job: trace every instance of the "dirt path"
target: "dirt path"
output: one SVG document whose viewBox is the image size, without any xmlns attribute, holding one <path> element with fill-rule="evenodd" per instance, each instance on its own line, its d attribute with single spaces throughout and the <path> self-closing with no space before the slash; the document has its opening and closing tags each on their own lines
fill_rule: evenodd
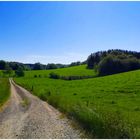
<svg viewBox="0 0 140 140">
<path fill-rule="evenodd" d="M 11 89 L 11 97 L 5 107 L 0 113 L 0 138 L 31 138 L 29 139 L 38 138 L 52 138 L 50 139 L 57 138 L 61 138 L 59 139 L 66 138 L 64 139 L 71 138 L 81 138 L 81 135 L 83 135 L 83 133 L 80 129 L 74 128 L 72 127 L 71 122 L 71 121 L 66 118 L 61 117 L 62 115 L 61 113 L 45 102 L 42 101 L 38 98 L 29 93 L 28 91 L 21 87 L 17 85 L 11 80 L 10 79 Z"/>
</svg>

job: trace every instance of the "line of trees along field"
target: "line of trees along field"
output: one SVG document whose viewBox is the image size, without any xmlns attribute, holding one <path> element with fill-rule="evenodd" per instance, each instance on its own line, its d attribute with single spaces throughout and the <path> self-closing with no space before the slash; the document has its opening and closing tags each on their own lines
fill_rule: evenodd
<svg viewBox="0 0 140 140">
<path fill-rule="evenodd" d="M 138 52 L 123 50 L 116 49 L 116 50 L 101 51 L 94 53 L 91 54 L 87 59 L 87 68 L 91 69 L 95 69 L 98 73 L 101 76 L 113 74 L 124 72 L 130 71 L 133 70 L 140 69 L 140 53 Z"/>
<path fill-rule="evenodd" d="M 40 62 L 33 64 L 25 64 L 17 62 L 7 62 L 3 60 L 0 60 L 0 70 L 5 70 L 9 69 L 14 70 L 18 70 L 19 68 L 25 70 L 44 70 L 53 69 L 62 68 L 74 66 L 81 65 L 81 64 L 85 64 L 87 62 L 82 62 L 78 61 L 76 62 L 72 62 L 72 63 L 67 65 L 65 64 L 59 64 L 49 63 L 46 65 L 39 63 Z"/>
<path fill-rule="evenodd" d="M 0 77 L 4 77 L 17 76 L 19 77 L 24 76 L 24 71 L 33 70 L 48 70 L 60 68 L 64 68 L 73 66 L 77 66 L 83 64 L 85 64 L 85 62 L 81 62 L 77 61 L 78 62 L 72 62 L 72 63 L 67 65 L 63 64 L 59 64 L 49 63 L 46 65 L 39 63 L 40 62 L 33 64 L 25 64 L 17 62 L 7 62 L 3 60 L 0 60 L 0 70 L 2 70 L 1 75 L 0 73 Z"/>
<path fill-rule="evenodd" d="M 87 60 L 86 60 L 83 62 L 78 62 L 80 61 L 74 62 L 70 63 L 72 64 L 67 65 L 63 64 L 59 64 L 49 63 L 46 65 L 40 63 L 30 64 L 25 64 L 17 62 L 8 62 L 1 60 L 0 61 L 0 70 L 5 70 L 4 73 L 10 75 L 12 70 L 16 71 L 16 73 L 21 75 L 21 76 L 25 75 L 20 71 L 31 70 L 44 70 L 62 68 L 74 66 L 77 66 L 83 64 L 87 64 L 87 68 L 89 69 L 93 69 L 97 72 L 97 76 L 101 76 L 114 74 L 134 70 L 140 69 L 140 52 L 129 51 L 125 50 L 115 49 L 116 50 L 111 49 L 113 50 L 104 51 L 100 51 L 92 54 L 88 56 Z M 78 79 L 77 78 L 75 78 L 74 76 L 74 79 Z M 81 77 L 78 77 L 79 80 Z M 71 77 L 69 78 L 71 79 Z M 73 80 L 73 76 L 72 78 Z"/>
</svg>

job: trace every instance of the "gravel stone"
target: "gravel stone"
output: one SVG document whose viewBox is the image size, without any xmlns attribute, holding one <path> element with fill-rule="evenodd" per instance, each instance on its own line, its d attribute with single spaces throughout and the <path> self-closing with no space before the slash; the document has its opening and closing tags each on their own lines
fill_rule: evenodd
<svg viewBox="0 0 140 140">
<path fill-rule="evenodd" d="M 78 127 L 76 128 L 71 125 L 72 121 L 65 117 L 61 118 L 60 117 L 61 113 L 46 102 L 43 101 L 26 90 L 18 85 L 14 83 L 12 79 L 10 79 L 11 89 L 11 96 L 9 100 L 4 107 L 4 108 L 0 113 L 0 138 L 17 139 L 69 139 L 74 139 L 81 138 L 82 135 L 83 137 L 83 130 Z M 29 101 L 24 106 L 23 103 L 25 99 Z"/>
</svg>

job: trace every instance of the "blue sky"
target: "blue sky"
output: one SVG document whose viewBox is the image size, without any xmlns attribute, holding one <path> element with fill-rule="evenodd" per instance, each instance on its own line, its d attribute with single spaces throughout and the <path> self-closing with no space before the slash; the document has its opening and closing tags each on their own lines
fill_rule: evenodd
<svg viewBox="0 0 140 140">
<path fill-rule="evenodd" d="M 136 51 L 140 51 L 140 2 L 0 2 L 0 58 L 9 61 L 17 61 L 27 63 L 31 63 L 40 62 L 45 64 L 54 62 L 55 63 L 70 63 L 74 61 L 81 61 L 85 60 L 90 53 L 102 50 L 115 49 L 124 49 Z"/>
</svg>

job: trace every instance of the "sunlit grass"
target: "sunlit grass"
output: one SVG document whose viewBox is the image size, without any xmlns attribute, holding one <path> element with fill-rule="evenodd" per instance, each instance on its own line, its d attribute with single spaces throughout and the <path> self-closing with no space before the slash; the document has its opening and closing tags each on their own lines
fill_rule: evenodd
<svg viewBox="0 0 140 140">
<path fill-rule="evenodd" d="M 10 95 L 10 87 L 8 79 L 4 78 L 0 78 L 0 107 L 6 102 Z"/>
<path fill-rule="evenodd" d="M 35 77 L 33 76 L 41 77 L 45 77 L 47 78 L 51 72 L 55 72 L 55 73 L 60 75 L 61 76 L 71 76 L 69 75 L 76 76 L 95 76 L 96 74 L 94 70 L 86 69 L 86 65 L 82 65 L 78 66 L 74 66 L 66 68 L 62 68 L 50 70 L 39 70 L 25 71 L 25 77 Z"/>
<path fill-rule="evenodd" d="M 140 138 L 140 109 L 139 105 L 140 101 L 140 70 L 129 72 L 108 76 L 89 79 L 69 81 L 62 80 L 58 80 L 46 78 L 35 78 L 31 77 L 19 78 L 15 78 L 16 82 L 20 84 L 29 90 L 34 94 L 42 99 L 47 101 L 51 104 L 58 108 L 62 111 L 71 116 L 74 116 L 83 126 L 85 128 L 91 132 L 98 138 L 131 138 L 136 137 Z M 70 75 L 71 73 L 64 72 Z"/>
</svg>

